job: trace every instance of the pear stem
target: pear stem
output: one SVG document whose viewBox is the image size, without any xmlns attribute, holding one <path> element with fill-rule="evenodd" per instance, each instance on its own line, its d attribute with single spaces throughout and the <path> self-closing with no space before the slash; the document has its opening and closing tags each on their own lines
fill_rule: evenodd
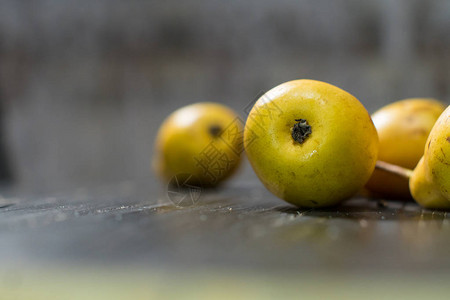
<svg viewBox="0 0 450 300">
<path fill-rule="evenodd" d="M 304 141 L 312 132 L 311 126 L 308 124 L 307 120 L 303 119 L 295 119 L 296 122 L 293 127 L 291 131 L 291 135 L 294 140 L 301 144 L 304 142 Z"/>
<path fill-rule="evenodd" d="M 376 164 L 375 168 L 381 170 L 388 172 L 388 173 L 396 175 L 403 178 L 409 179 L 411 176 L 413 171 L 409 169 L 382 161 L 377 161 Z"/>
</svg>

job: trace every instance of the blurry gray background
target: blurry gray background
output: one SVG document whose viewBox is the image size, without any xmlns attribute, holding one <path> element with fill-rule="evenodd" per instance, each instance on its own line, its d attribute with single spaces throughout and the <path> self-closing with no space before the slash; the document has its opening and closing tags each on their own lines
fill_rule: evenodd
<svg viewBox="0 0 450 300">
<path fill-rule="evenodd" d="M 215 101 L 228 104 L 245 117 L 243 109 L 260 92 L 292 79 L 309 78 L 330 82 L 352 93 L 372 112 L 387 103 L 403 98 L 424 96 L 437 98 L 450 103 L 450 0 L 376 0 L 228 1 L 123 1 L 101 0 L 90 1 L 48 0 L 44 1 L 0 0 L 0 93 L 2 141 L 6 152 L 1 167 L 6 170 L 8 166 L 14 183 L 23 190 L 43 192 L 151 177 L 150 164 L 154 137 L 159 125 L 168 114 L 180 106 L 199 101 Z M 247 166 L 243 172 L 251 173 Z"/>
</svg>

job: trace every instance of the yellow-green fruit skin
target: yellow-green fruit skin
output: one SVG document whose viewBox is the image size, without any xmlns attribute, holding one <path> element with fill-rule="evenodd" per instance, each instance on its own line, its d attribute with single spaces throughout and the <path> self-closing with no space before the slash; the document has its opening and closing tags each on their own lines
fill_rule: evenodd
<svg viewBox="0 0 450 300">
<path fill-rule="evenodd" d="M 376 130 L 368 113 L 364 107 L 354 96 L 335 86 L 319 81 L 302 79 L 286 82 L 270 90 L 257 101 L 249 114 L 244 131 L 244 145 L 249 160 L 256 174 L 269 191 L 288 202 L 301 207 L 323 207 L 335 205 L 355 194 L 368 180 L 375 166 L 378 150 L 378 139 Z M 303 143 L 296 142 L 291 135 L 291 131 L 297 119 L 305 119 L 311 127 L 312 132 Z"/>
<path fill-rule="evenodd" d="M 193 175 L 189 182 L 196 183 L 206 186 L 214 186 L 222 182 L 234 173 L 241 161 L 243 127 L 236 113 L 226 106 L 217 103 L 203 102 L 189 105 L 178 109 L 165 119 L 157 134 L 152 162 L 152 168 L 157 175 L 164 180 L 169 181 L 175 176 L 183 174 Z"/>
<path fill-rule="evenodd" d="M 423 157 L 413 172 L 409 182 L 412 195 L 415 200 L 422 206 L 427 208 L 450 209 L 450 105 L 441 115 L 432 129 L 426 143 Z"/>
<path fill-rule="evenodd" d="M 379 147 L 378 160 L 384 161 L 393 164 L 410 169 L 414 169 L 423 155 L 423 150 L 429 134 L 435 123 L 446 107 L 440 102 L 434 99 L 426 98 L 410 98 L 395 102 L 385 106 L 377 111 L 371 116 L 378 133 L 379 141 Z M 409 189 L 408 179 L 390 173 L 376 168 L 366 186 L 369 190 L 381 196 L 396 199 L 411 199 L 411 195 Z"/>
</svg>

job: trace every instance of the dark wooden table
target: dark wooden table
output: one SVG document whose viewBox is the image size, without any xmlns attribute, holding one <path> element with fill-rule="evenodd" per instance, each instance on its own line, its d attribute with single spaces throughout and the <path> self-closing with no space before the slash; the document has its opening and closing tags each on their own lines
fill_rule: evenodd
<svg viewBox="0 0 450 300">
<path fill-rule="evenodd" d="M 233 181 L 217 190 L 203 190 L 195 203 L 177 207 L 168 199 L 166 187 L 158 185 L 153 177 L 139 182 L 128 182 L 91 189 L 81 189 L 51 196 L 23 196 L 19 198 L 6 197 L 0 200 L 0 254 L 2 267 L 0 273 L 0 299 L 45 299 L 65 295 L 64 299 L 115 299 L 130 293 L 143 298 L 181 295 L 196 298 L 236 296 L 271 298 L 281 294 L 292 296 L 301 292 L 304 296 L 321 298 L 327 295 L 345 295 L 344 299 L 376 295 L 390 297 L 401 295 L 416 299 L 423 296 L 444 297 L 450 292 L 450 219 L 446 212 L 425 210 L 412 203 L 376 201 L 357 196 L 339 207 L 319 210 L 295 208 L 270 195 L 257 181 L 245 182 Z"/>
</svg>

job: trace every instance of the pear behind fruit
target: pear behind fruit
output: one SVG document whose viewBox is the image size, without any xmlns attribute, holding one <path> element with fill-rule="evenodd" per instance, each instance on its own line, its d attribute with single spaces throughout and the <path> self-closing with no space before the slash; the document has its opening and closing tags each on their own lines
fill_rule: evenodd
<svg viewBox="0 0 450 300">
<path fill-rule="evenodd" d="M 414 199 L 421 205 L 428 208 L 433 208 L 450 209 L 450 105 L 441 115 L 433 127 L 426 143 L 424 154 L 422 158 L 412 174 L 409 182 L 411 193 Z"/>
<path fill-rule="evenodd" d="M 411 169 L 415 168 L 422 156 L 425 145 L 430 132 L 438 118 L 447 107 L 442 102 L 429 98 L 409 98 L 392 103 L 381 108 L 372 115 L 372 119 L 377 130 L 379 138 L 379 149 L 378 160 L 399 166 L 405 168 Z M 407 200 L 412 199 L 409 188 L 408 178 L 377 168 L 373 173 L 370 179 L 366 184 L 366 188 L 375 196 L 380 196 L 384 198 L 400 200 L 401 199 Z"/>
</svg>

